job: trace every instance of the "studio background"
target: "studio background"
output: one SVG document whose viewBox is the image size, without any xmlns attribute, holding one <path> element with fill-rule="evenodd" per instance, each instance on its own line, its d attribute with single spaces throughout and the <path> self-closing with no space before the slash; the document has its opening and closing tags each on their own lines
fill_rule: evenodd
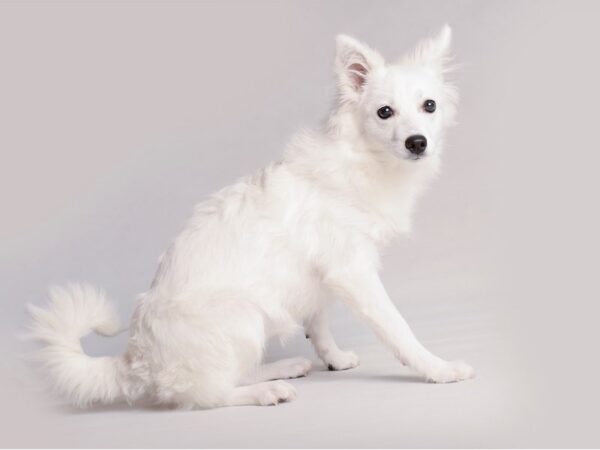
<svg viewBox="0 0 600 450">
<path fill-rule="evenodd" d="M 461 447 L 600 446 L 598 426 L 599 380 L 598 195 L 600 191 L 598 138 L 600 3 L 592 1 L 366 1 L 0 2 L 0 417 L 2 446 L 281 447 Z M 442 173 L 417 207 L 413 237 L 401 240 L 386 253 L 382 277 L 392 298 L 424 344 L 446 359 L 464 358 L 478 370 L 477 379 L 450 385 L 427 384 L 399 364 L 364 325 L 337 306 L 332 329 L 342 349 L 355 349 L 361 358 L 360 369 L 330 374 L 318 363 L 309 378 L 292 381 L 300 394 L 295 402 L 274 407 L 249 407 L 187 412 L 145 410 L 116 406 L 80 412 L 49 396 L 20 356 L 28 347 L 15 339 L 26 324 L 25 303 L 44 304 L 48 285 L 83 279 L 106 289 L 127 324 L 137 295 L 149 287 L 160 256 L 199 200 L 279 157 L 288 138 L 301 127 L 317 125 L 326 115 L 335 93 L 332 71 L 335 35 L 344 32 L 365 41 L 391 60 L 411 49 L 419 39 L 437 32 L 445 22 L 453 26 L 456 61 L 462 67 L 452 75 L 460 90 L 459 124 L 449 132 Z M 91 355 L 116 354 L 125 350 L 126 334 L 110 339 L 88 336 L 83 345 Z M 303 335 L 283 346 L 273 342 L 268 357 L 305 355 L 319 362 Z"/>
</svg>

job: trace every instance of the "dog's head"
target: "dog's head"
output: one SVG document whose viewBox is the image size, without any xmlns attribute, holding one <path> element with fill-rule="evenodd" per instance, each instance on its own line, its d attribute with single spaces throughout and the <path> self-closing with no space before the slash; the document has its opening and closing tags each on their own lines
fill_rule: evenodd
<svg viewBox="0 0 600 450">
<path fill-rule="evenodd" d="M 453 119 L 457 97 L 454 87 L 446 81 L 444 75 L 448 70 L 449 50 L 452 30 L 446 24 L 437 37 L 420 42 L 414 52 L 404 57 L 396 63 L 386 63 L 379 53 L 350 37 L 343 35 L 337 36 L 336 63 L 335 69 L 338 82 L 340 107 L 350 115 L 371 148 L 390 153 L 403 160 L 417 160 L 438 154 L 443 130 Z"/>
</svg>

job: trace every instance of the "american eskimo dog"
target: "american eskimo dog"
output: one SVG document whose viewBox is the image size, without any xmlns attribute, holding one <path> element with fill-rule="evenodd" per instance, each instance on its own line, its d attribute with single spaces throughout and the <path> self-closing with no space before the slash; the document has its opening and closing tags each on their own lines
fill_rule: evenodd
<svg viewBox="0 0 600 450">
<path fill-rule="evenodd" d="M 38 354 L 55 389 L 76 406 L 144 399 L 184 408 L 207 408 L 235 405 L 270 405 L 295 399 L 296 390 L 286 379 L 307 375 L 312 363 L 305 358 L 292 358 L 269 364 L 261 364 L 266 340 L 295 333 L 302 325 L 318 356 L 330 370 L 348 370 L 360 364 L 356 353 L 339 349 L 328 327 L 327 310 L 331 299 L 338 298 L 368 325 L 401 362 L 432 382 L 453 382 L 474 377 L 474 370 L 462 361 L 445 362 L 421 345 L 390 299 L 378 275 L 380 250 L 394 237 L 410 230 L 414 202 L 438 170 L 445 126 L 452 122 L 458 95 L 446 78 L 451 31 L 447 25 L 436 38 L 422 41 L 413 52 L 394 63 L 386 63 L 379 53 L 345 34 L 337 37 L 335 63 L 337 98 L 328 119 L 316 130 L 300 132 L 290 143 L 282 159 L 224 189 L 197 205 L 191 218 L 161 258 L 151 289 L 139 296 L 131 324 L 128 348 L 122 356 L 92 358 L 83 353 L 79 338 L 91 330 L 103 335 L 112 335 L 120 330 L 116 313 L 103 292 L 83 283 L 51 289 L 48 310 L 32 306 L 31 335 L 43 344 Z"/>
</svg>

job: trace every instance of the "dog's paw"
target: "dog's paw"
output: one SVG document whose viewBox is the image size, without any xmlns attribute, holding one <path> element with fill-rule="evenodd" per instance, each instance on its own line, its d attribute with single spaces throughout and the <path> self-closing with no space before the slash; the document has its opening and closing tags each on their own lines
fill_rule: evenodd
<svg viewBox="0 0 600 450">
<path fill-rule="evenodd" d="M 257 398 L 260 405 L 265 406 L 276 405 L 283 402 L 289 402 L 295 400 L 296 396 L 296 389 L 290 384 L 280 380 L 272 381 L 261 384 L 260 391 Z"/>
<path fill-rule="evenodd" d="M 458 361 L 453 361 L 447 362 L 426 374 L 428 380 L 437 383 L 450 383 L 469 379 L 475 377 L 475 372 L 473 368 L 465 362 L 460 360 Z"/>
<path fill-rule="evenodd" d="M 325 362 L 327 366 L 328 370 L 333 371 L 345 370 L 357 367 L 360 363 L 358 356 L 352 351 L 340 351 L 334 353 L 328 354 Z"/>
</svg>

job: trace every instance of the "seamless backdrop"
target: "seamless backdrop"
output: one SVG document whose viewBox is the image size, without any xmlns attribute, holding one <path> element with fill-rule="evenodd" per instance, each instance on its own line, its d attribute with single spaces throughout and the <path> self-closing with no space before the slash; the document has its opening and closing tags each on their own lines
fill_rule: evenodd
<svg viewBox="0 0 600 450">
<path fill-rule="evenodd" d="M 599 380 L 598 204 L 600 151 L 598 143 L 600 3 L 592 1 L 330 1 L 42 2 L 0 1 L 0 446 L 287 447 L 600 446 L 598 426 Z M 445 22 L 453 26 L 456 61 L 461 68 L 452 75 L 460 90 L 459 125 L 449 133 L 442 174 L 418 206 L 413 236 L 400 241 L 385 254 L 383 278 L 391 295 L 421 340 L 442 357 L 467 359 L 479 371 L 476 380 L 450 385 L 426 384 L 399 365 L 364 326 L 338 306 L 332 328 L 342 347 L 356 349 L 362 360 L 360 369 L 330 374 L 319 363 L 310 377 L 296 381 L 298 401 L 272 408 L 236 408 L 188 412 L 144 410 L 118 406 L 79 412 L 49 396 L 20 355 L 29 348 L 16 339 L 26 323 L 25 303 L 43 304 L 48 285 L 82 279 L 107 289 L 127 323 L 137 294 L 148 288 L 159 257 L 196 203 L 221 187 L 279 157 L 289 136 L 300 127 L 316 125 L 326 114 L 333 96 L 332 65 L 335 35 L 343 31 L 367 42 L 391 59 L 412 48 L 419 39 L 436 32 Z M 127 336 L 108 339 L 86 337 L 84 347 L 93 355 L 122 353 Z M 302 354 L 318 361 L 302 335 L 282 345 L 273 342 L 268 358 Z"/>
</svg>

